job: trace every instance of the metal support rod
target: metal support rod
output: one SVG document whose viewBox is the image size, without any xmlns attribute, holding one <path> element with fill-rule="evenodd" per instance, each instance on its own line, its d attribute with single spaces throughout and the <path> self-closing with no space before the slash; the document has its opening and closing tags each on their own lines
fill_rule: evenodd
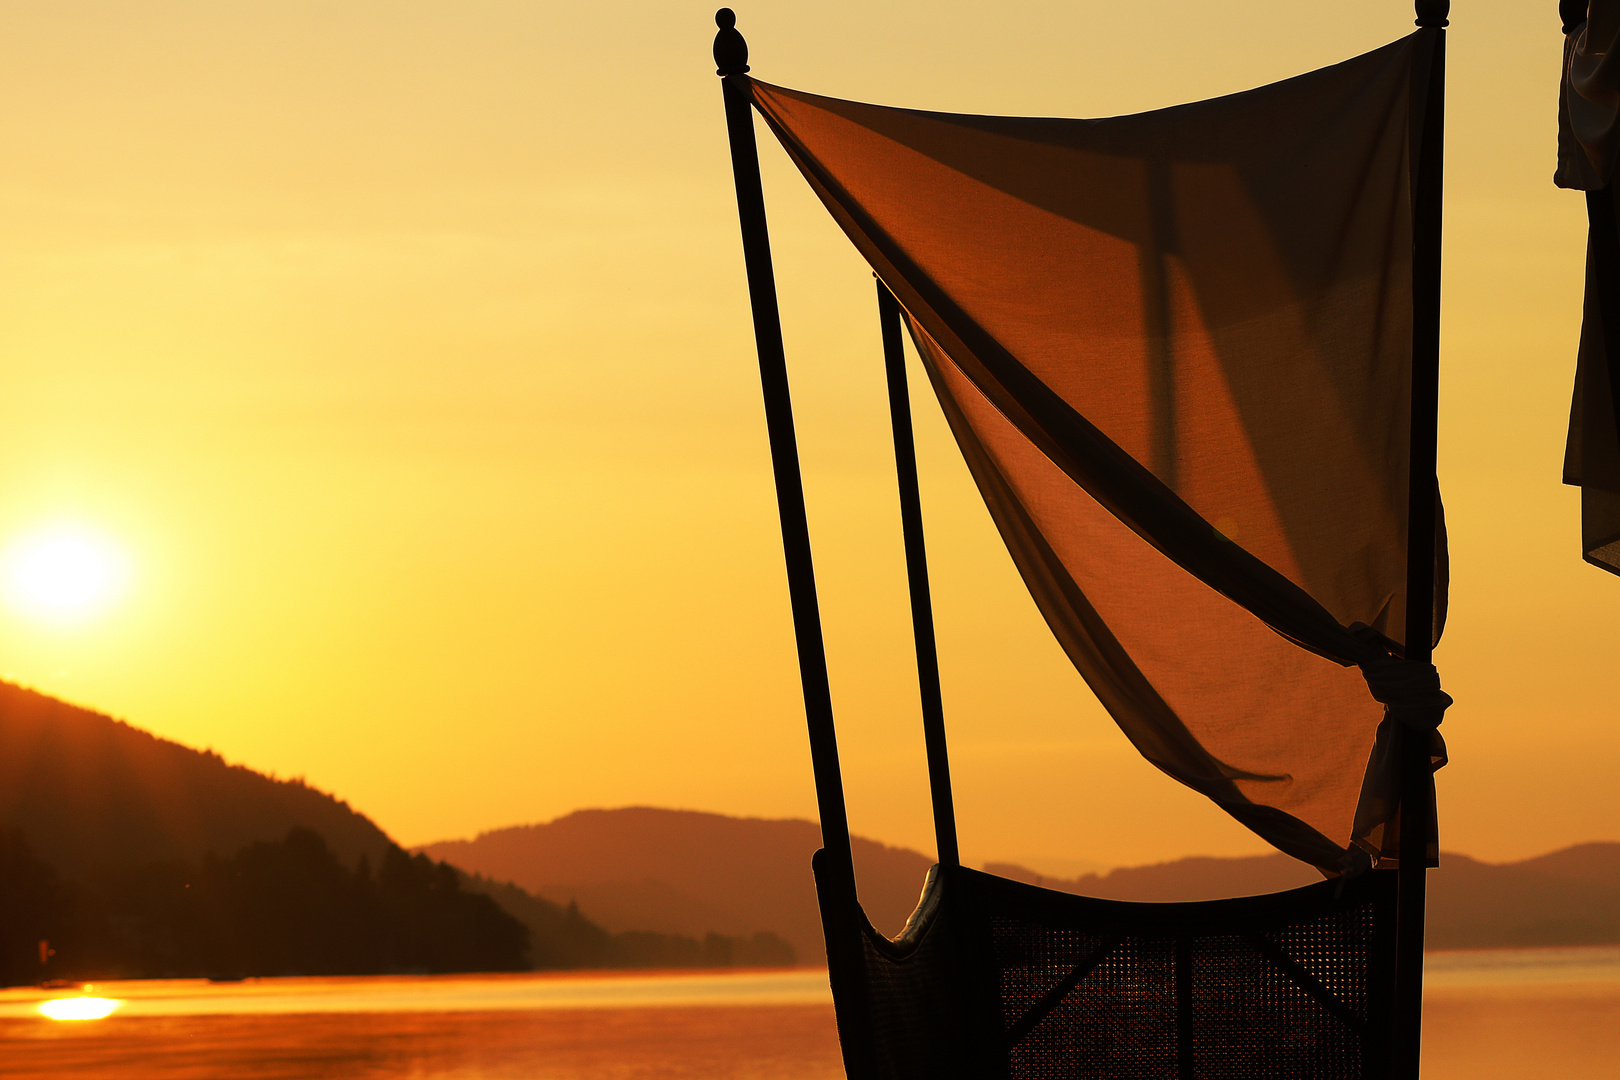
<svg viewBox="0 0 1620 1080">
<path fill-rule="evenodd" d="M 949 867 L 960 864 L 944 722 L 937 652 L 904 352 L 900 305 L 880 278 L 876 284 L 893 434 L 925 742 L 938 862 Z"/>
<path fill-rule="evenodd" d="M 1423 95 L 1421 136 L 1416 155 L 1413 218 L 1413 338 L 1406 623 L 1403 656 L 1417 662 L 1432 663 L 1438 488 L 1436 476 L 1440 323 L 1445 61 L 1445 28 L 1450 4 L 1444 0 L 1417 0 L 1418 24 L 1428 39 L 1427 80 L 1413 89 Z M 1427 734 L 1404 727 L 1397 732 L 1401 765 L 1401 788 L 1391 1075 L 1399 1080 L 1415 1080 L 1420 1075 L 1424 932 L 1428 851 L 1433 828 L 1434 786 Z"/>
<path fill-rule="evenodd" d="M 801 476 L 753 122 L 746 43 L 735 29 L 735 15 L 727 8 L 716 14 L 715 58 L 722 84 L 747 276 L 771 452 L 821 828 L 827 879 L 853 903 L 855 894 L 851 849 Z"/>
<path fill-rule="evenodd" d="M 717 11 L 714 56 L 722 86 L 747 276 L 767 420 L 823 845 L 813 861 L 837 1025 L 849 1078 L 863 1080 L 870 1075 L 874 1049 L 863 974 L 862 943 L 851 848 L 791 404 L 753 122 L 746 42 L 735 28 L 735 13 L 725 7 Z"/>
</svg>

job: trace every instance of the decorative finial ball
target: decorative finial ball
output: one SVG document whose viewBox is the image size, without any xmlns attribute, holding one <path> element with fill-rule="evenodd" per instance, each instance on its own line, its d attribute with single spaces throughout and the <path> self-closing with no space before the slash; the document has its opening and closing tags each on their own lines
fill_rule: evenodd
<svg viewBox="0 0 1620 1080">
<path fill-rule="evenodd" d="M 1421 27 L 1443 27 L 1448 25 L 1448 20 L 1450 4 L 1449 0 L 1415 0 L 1416 24 Z"/>
<path fill-rule="evenodd" d="M 720 8 L 715 15 L 715 21 L 719 29 L 714 40 L 713 53 L 719 75 L 726 76 L 746 73 L 750 69 L 747 63 L 748 53 L 747 43 L 740 32 L 735 29 L 736 15 L 730 8 Z"/>
</svg>

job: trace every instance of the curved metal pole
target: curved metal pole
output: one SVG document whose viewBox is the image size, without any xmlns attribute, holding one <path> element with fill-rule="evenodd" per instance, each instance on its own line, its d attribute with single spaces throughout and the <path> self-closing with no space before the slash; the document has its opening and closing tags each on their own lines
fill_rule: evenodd
<svg viewBox="0 0 1620 1080">
<path fill-rule="evenodd" d="M 893 434 L 923 723 L 938 862 L 949 867 L 960 865 L 946 740 L 937 653 L 904 352 L 900 305 L 880 278 L 876 283 Z"/>
<path fill-rule="evenodd" d="M 826 865 L 832 880 L 855 900 L 851 849 L 809 536 L 752 115 L 746 43 L 735 27 L 735 15 L 723 8 L 715 16 L 720 29 L 714 44 L 714 54 L 722 85 L 746 267 L 776 489 Z"/>
<path fill-rule="evenodd" d="M 1445 84 L 1445 48 L 1450 0 L 1416 0 L 1417 24 L 1432 41 L 1426 83 L 1413 89 L 1425 95 L 1422 108 L 1423 126 L 1416 159 L 1413 247 L 1413 344 L 1405 659 L 1432 663 L 1438 486 L 1436 480 Z M 1400 729 L 1401 783 L 1392 1054 L 1392 1075 L 1399 1080 L 1415 1080 L 1420 1075 L 1424 932 L 1428 851 L 1434 820 L 1434 779 L 1427 736 L 1410 728 Z"/>
<path fill-rule="evenodd" d="M 754 131 L 746 45 L 730 8 L 716 12 L 717 33 L 713 50 L 723 94 L 782 533 L 823 843 L 812 864 L 827 950 L 828 971 L 847 1074 L 854 1080 L 863 1080 L 871 1073 L 873 1056 L 872 1024 L 863 973 L 863 944 L 848 827 L 792 412 Z"/>
</svg>

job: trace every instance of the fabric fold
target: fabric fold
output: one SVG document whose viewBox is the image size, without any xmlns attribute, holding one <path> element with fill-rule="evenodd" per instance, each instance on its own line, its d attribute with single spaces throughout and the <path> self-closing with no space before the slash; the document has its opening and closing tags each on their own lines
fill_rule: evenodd
<svg viewBox="0 0 1620 1080">
<path fill-rule="evenodd" d="M 1581 548 L 1586 562 L 1620 575 L 1620 215 L 1613 180 L 1617 156 L 1620 152 L 1620 0 L 1592 0 L 1587 19 L 1566 35 L 1560 93 L 1557 186 L 1585 191 L 1589 224 L 1583 311 L 1562 482 L 1581 488 Z"/>
<path fill-rule="evenodd" d="M 1078 670 L 1140 753 L 1284 851 L 1335 874 L 1356 864 L 1352 846 L 1393 859 L 1399 776 L 1374 751 L 1387 724 L 1439 717 L 1426 675 L 1404 666 L 1412 324 L 1412 152 L 1435 33 L 1422 31 L 1353 60 L 1249 92 L 1135 116 L 1081 120 L 970 116 L 878 107 L 753 83 L 754 103 L 824 204 L 901 303 L 919 353 L 969 468 L 1034 600 Z M 1444 619 L 1444 546 L 1435 595 L 1419 598 L 1437 640 Z"/>
</svg>

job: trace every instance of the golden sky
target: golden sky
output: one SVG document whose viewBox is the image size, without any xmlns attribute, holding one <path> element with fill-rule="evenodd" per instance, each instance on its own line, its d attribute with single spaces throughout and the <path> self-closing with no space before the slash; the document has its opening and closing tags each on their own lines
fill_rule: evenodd
<svg viewBox="0 0 1620 1080">
<path fill-rule="evenodd" d="M 75 621 L 0 607 L 0 672 L 236 761 L 337 792 L 408 845 L 597 806 L 642 803 L 772 816 L 815 813 L 718 88 L 710 56 L 712 5 L 667 1 L 53 2 L 0 7 L 0 548 L 57 527 L 123 554 L 120 595 Z M 1453 761 L 1440 778 L 1444 845 L 1485 858 L 1517 858 L 1581 840 L 1620 838 L 1619 580 L 1579 562 L 1576 492 L 1558 484 L 1580 303 L 1584 204 L 1550 185 L 1560 38 L 1553 3 L 1462 0 L 1451 33 L 1441 469 L 1455 564 L 1452 620 L 1436 659 L 1457 703 L 1445 724 Z M 1408 32 L 1407 0 L 981 4 L 837 0 L 738 7 L 760 77 L 837 96 L 957 111 L 1107 116 L 1242 89 L 1350 56 Z M 1261 842 L 1136 757 L 1074 674 L 1026 596 L 932 404 L 918 397 L 918 437 L 965 858 L 1126 862 L 1261 850 Z M 871 277 L 772 143 L 761 144 L 854 829 L 893 843 L 932 847 Z"/>
</svg>

